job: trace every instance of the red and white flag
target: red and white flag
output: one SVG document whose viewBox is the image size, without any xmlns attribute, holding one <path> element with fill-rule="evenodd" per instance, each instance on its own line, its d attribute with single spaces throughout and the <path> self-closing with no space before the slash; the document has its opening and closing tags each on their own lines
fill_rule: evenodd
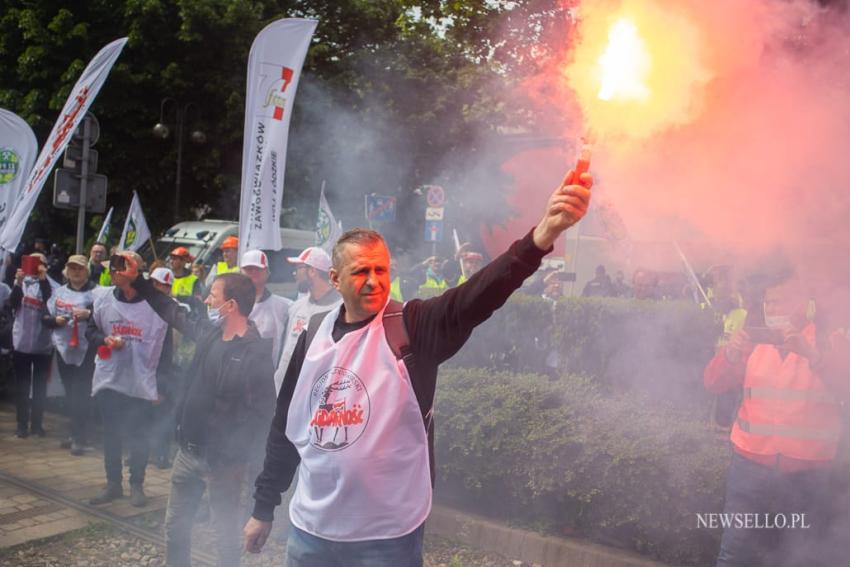
<svg viewBox="0 0 850 567">
<path fill-rule="evenodd" d="M 255 39 L 249 54 L 241 187 L 239 242 L 239 258 L 248 249 L 280 250 L 281 245 L 279 224 L 283 190 L 289 126 L 295 95 L 304 61 L 317 21 L 308 19 L 281 19 L 265 27 Z"/>
<path fill-rule="evenodd" d="M 6 250 L 14 250 L 20 241 L 28 219 L 43 186 L 50 172 L 105 81 L 113 65 L 127 42 L 127 38 L 121 38 L 107 45 L 91 60 L 72 90 L 61 113 L 29 174 L 26 183 L 18 196 L 11 214 L 0 233 L 0 247 Z"/>
</svg>

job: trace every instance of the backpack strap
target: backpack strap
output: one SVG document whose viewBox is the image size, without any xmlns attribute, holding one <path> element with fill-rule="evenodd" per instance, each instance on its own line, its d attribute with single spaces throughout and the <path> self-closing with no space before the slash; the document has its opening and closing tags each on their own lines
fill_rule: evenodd
<svg viewBox="0 0 850 567">
<path fill-rule="evenodd" d="M 309 350 L 310 345 L 316 334 L 324 318 L 330 311 L 326 311 L 324 312 L 315 314 L 309 319 L 307 330 L 305 331 L 306 335 L 306 345 L 305 353 L 308 348 Z"/>
<path fill-rule="evenodd" d="M 382 320 L 386 336 L 387 341 L 391 349 L 397 360 L 401 360 L 405 362 L 406 367 L 410 370 L 415 362 L 414 356 L 410 348 L 410 341 L 403 318 L 403 308 L 404 304 L 395 300 L 390 300 L 384 312 Z"/>
</svg>

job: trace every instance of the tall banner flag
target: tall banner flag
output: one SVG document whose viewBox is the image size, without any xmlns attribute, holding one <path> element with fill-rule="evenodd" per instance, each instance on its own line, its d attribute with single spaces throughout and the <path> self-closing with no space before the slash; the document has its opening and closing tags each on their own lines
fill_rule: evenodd
<svg viewBox="0 0 850 567">
<path fill-rule="evenodd" d="M 24 120 L 13 112 L 0 108 L 0 232 L 3 229 L 14 205 L 16 199 L 34 164 L 38 150 L 36 138 L 32 130 Z"/>
<path fill-rule="evenodd" d="M 342 234 L 342 224 L 337 222 L 328 204 L 324 191 L 324 180 L 323 182 L 320 197 L 316 230 L 317 236 L 317 246 L 321 247 L 330 255 L 335 244 Z"/>
<path fill-rule="evenodd" d="M 283 191 L 289 125 L 295 96 L 303 64 L 317 21 L 309 19 L 282 19 L 269 24 L 255 38 L 249 54 L 243 152 L 239 228 L 239 258 L 248 249 L 280 250 L 281 246 L 279 223 Z"/>
<path fill-rule="evenodd" d="M 107 243 L 109 236 L 111 223 L 114 207 L 110 207 L 105 218 L 98 234 L 97 238 L 95 242 L 105 244 Z"/>
<path fill-rule="evenodd" d="M 133 198 L 127 216 L 118 247 L 121 250 L 137 251 L 144 243 L 151 239 L 151 233 L 148 227 L 142 208 L 138 194 L 134 191 Z"/>
<path fill-rule="evenodd" d="M 121 38 L 105 46 L 90 62 L 73 88 L 60 115 L 28 176 L 27 180 L 16 200 L 10 216 L 0 233 L 0 247 L 9 250 L 15 249 L 20 241 L 28 219 L 47 177 L 102 86 L 128 39 Z"/>
</svg>

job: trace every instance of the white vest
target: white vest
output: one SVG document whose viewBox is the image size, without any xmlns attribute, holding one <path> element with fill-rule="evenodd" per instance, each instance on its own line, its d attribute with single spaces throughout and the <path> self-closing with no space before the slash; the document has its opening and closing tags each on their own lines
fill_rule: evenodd
<svg viewBox="0 0 850 567">
<path fill-rule="evenodd" d="M 330 311 L 341 304 L 341 297 L 331 304 L 323 304 L 312 302 L 308 294 L 297 299 L 289 309 L 287 327 L 282 350 L 274 376 L 276 392 L 279 393 L 288 366 L 298 340 L 301 333 L 307 330 L 309 322 L 313 316 L 319 313 Z M 337 292 L 327 292 L 336 294 Z"/>
<path fill-rule="evenodd" d="M 286 434 L 301 456 L 297 486 L 290 505 L 291 522 L 300 529 L 327 540 L 346 542 L 396 538 L 409 534 L 424 522 L 430 512 L 432 495 L 426 434 L 421 413 L 404 363 L 396 359 L 387 342 L 380 312 L 366 327 L 347 333 L 335 344 L 331 334 L 340 310 L 339 306 L 325 317 L 306 354 L 288 413 Z"/>
<path fill-rule="evenodd" d="M 50 354 L 51 348 L 51 330 L 43 325 L 41 319 L 44 314 L 45 304 L 42 298 L 38 279 L 27 275 L 21 283 L 23 294 L 21 305 L 15 312 L 13 328 L 13 346 L 15 351 L 32 354 Z"/>
<path fill-rule="evenodd" d="M 52 317 L 62 316 L 68 319 L 68 324 L 63 327 L 56 327 L 51 334 L 52 342 L 64 362 L 71 365 L 81 366 L 88 348 L 88 342 L 85 334 L 88 324 L 88 320 L 78 320 L 77 325 L 78 346 L 72 348 L 69 344 L 73 330 L 73 309 L 89 308 L 93 303 L 93 290 L 81 291 L 75 291 L 66 284 L 53 291 L 47 305 L 48 311 Z"/>
<path fill-rule="evenodd" d="M 97 356 L 93 380 L 92 395 L 103 389 L 111 389 L 131 397 L 153 400 L 157 400 L 156 371 L 167 329 L 167 325 L 146 301 L 127 303 L 118 301 L 114 294 L 115 286 L 98 288 L 93 291 L 94 299 L 94 322 L 105 335 L 117 336 L 124 339 L 124 346 L 119 349 L 113 349 L 110 357 L 105 360 Z"/>
<path fill-rule="evenodd" d="M 253 321 L 257 328 L 261 337 L 273 339 L 273 352 L 272 365 L 278 360 L 282 341 L 282 337 L 286 327 L 289 308 L 292 303 L 291 300 L 272 294 L 264 301 L 255 303 L 249 316 L 249 320 Z"/>
</svg>

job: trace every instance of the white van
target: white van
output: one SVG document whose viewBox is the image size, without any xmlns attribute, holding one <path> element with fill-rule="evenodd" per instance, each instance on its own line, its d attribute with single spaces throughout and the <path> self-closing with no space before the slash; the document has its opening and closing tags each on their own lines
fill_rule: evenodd
<svg viewBox="0 0 850 567">
<path fill-rule="evenodd" d="M 169 229 L 156 242 L 156 257 L 166 260 L 173 249 L 179 246 L 186 247 L 198 263 L 203 264 L 209 274 L 210 267 L 222 259 L 220 247 L 225 238 L 238 235 L 238 223 L 230 220 L 208 220 L 180 222 Z M 269 288 L 275 293 L 287 297 L 294 298 L 296 294 L 293 271 L 293 266 L 286 261 L 287 257 L 297 256 L 306 248 L 316 244 L 316 232 L 289 228 L 280 228 L 282 247 L 280 251 L 266 251 L 269 258 L 270 268 Z M 149 245 L 139 251 L 147 262 L 152 260 L 153 256 Z"/>
</svg>

